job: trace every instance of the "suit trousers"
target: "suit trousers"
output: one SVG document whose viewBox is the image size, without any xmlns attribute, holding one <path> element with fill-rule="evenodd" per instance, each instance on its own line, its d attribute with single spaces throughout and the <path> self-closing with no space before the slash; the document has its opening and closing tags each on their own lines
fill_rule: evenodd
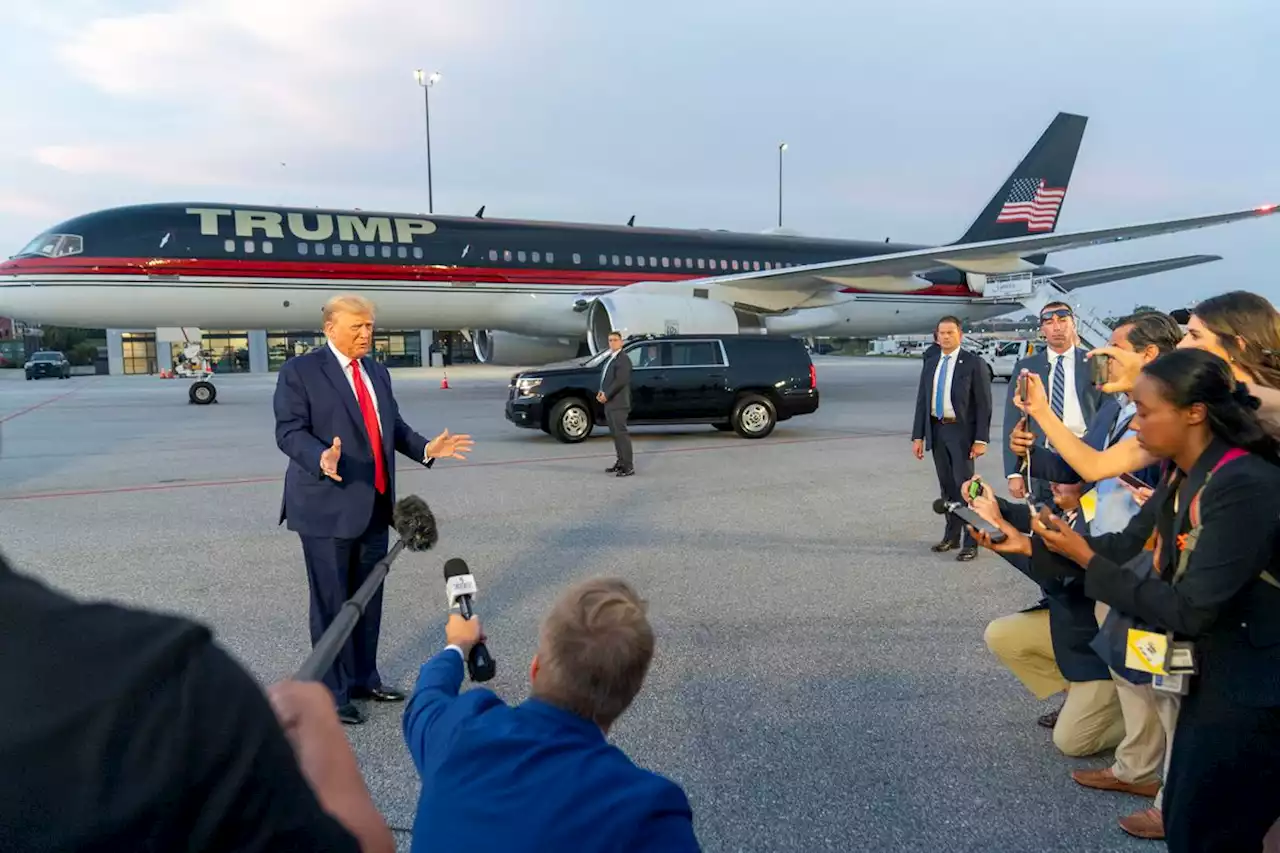
<svg viewBox="0 0 1280 853">
<path fill-rule="evenodd" d="M 627 425 L 627 421 L 629 417 L 629 408 L 605 408 L 605 417 L 613 439 L 618 464 L 624 469 L 630 470 L 634 467 L 632 445 Z"/>
<path fill-rule="evenodd" d="M 1220 853 L 1262 850 L 1264 839 L 1280 817 L 1280 724 L 1280 707 L 1248 708 L 1194 682 L 1189 696 L 1182 697 L 1165 785 L 1163 809 L 1167 848 L 1172 853 Z"/>
<path fill-rule="evenodd" d="M 1047 609 L 1002 616 L 989 624 L 983 636 L 987 646 L 1033 695 L 1042 700 L 1065 690 L 1068 695 L 1052 732 L 1055 745 L 1063 754 L 1074 757 L 1089 756 L 1117 746 L 1125 735 L 1124 722 L 1115 686 L 1111 680 L 1068 682 L 1058 667 L 1053 649 Z"/>
<path fill-rule="evenodd" d="M 300 536 L 310 589 L 310 634 L 313 647 L 336 617 L 345 602 L 353 596 L 388 550 L 391 503 L 387 495 L 378 495 L 368 526 L 360 536 L 354 539 L 307 536 Z M 334 695 L 336 705 L 343 706 L 361 692 L 380 688 L 382 684 L 376 665 L 376 658 L 382 612 L 383 590 L 379 587 L 322 680 Z"/>
<path fill-rule="evenodd" d="M 966 428 L 960 423 L 947 423 L 934 419 L 932 423 L 932 443 L 931 450 L 942 495 L 945 500 L 952 502 L 961 502 L 961 485 L 974 476 L 974 460 L 970 458 L 971 444 L 966 439 Z M 955 544 L 974 545 L 965 523 L 951 513 L 946 513 L 945 520 L 944 540 Z"/>
<path fill-rule="evenodd" d="M 1116 746 L 1114 760 L 1111 770 L 1114 776 L 1121 781 L 1136 784 L 1144 784 L 1161 778 L 1166 764 L 1167 748 L 1171 742 L 1173 722 L 1176 718 L 1176 697 L 1156 691 L 1150 684 L 1132 684 L 1114 670 L 1110 670 L 1121 708 L 1124 724 L 1124 739 Z M 1094 609 L 1100 627 L 1110 610 L 1109 605 L 1097 601 Z M 1161 713 L 1161 699 L 1172 698 L 1172 717 Z M 1161 804 L 1157 795 L 1156 808 Z"/>
</svg>

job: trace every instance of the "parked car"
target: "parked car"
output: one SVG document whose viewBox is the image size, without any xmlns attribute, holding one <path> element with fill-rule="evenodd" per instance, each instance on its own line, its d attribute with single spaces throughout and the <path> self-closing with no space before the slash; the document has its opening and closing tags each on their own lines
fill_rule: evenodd
<svg viewBox="0 0 1280 853">
<path fill-rule="evenodd" d="M 65 354 L 59 351 L 43 351 L 34 353 L 24 366 L 27 381 L 48 377 L 56 377 L 62 379 L 69 379 L 71 375 L 71 365 Z"/>
<path fill-rule="evenodd" d="M 734 430 L 744 438 L 757 439 L 769 436 L 778 422 L 817 411 L 819 404 L 816 370 L 801 339 L 752 335 L 666 335 L 631 338 L 618 356 L 632 360 L 630 425 L 709 424 L 722 431 Z M 596 401 L 607 351 L 584 360 L 556 363 L 513 375 L 505 410 L 507 419 L 521 428 L 539 428 L 566 444 L 586 441 L 595 427 L 606 424 L 602 405 Z"/>
</svg>

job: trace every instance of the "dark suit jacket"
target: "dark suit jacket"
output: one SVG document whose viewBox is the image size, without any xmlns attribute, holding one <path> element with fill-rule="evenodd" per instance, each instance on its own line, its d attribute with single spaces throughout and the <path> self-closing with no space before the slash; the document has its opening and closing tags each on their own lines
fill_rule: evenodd
<svg viewBox="0 0 1280 853">
<path fill-rule="evenodd" d="M 1280 536 L 1280 468 L 1251 455 L 1228 463 L 1216 472 L 1200 492 L 1201 532 L 1184 576 L 1174 583 L 1173 572 L 1177 557 L 1176 535 L 1190 529 L 1185 505 L 1175 516 L 1170 488 L 1163 483 L 1123 532 L 1087 538 L 1096 555 L 1085 570 L 1048 550 L 1037 536 L 1033 541 L 1032 570 L 1045 577 L 1084 576 L 1086 595 L 1136 616 L 1155 628 L 1195 642 L 1198 674 L 1191 689 L 1208 691 L 1248 707 L 1280 707 L 1280 590 L 1259 577 L 1265 569 L 1276 575 L 1277 546 Z M 1119 564 L 1140 554 L 1145 543 L 1157 526 L 1161 533 L 1160 571 L 1144 578 Z M 1228 448 L 1224 442 L 1214 441 L 1187 475 L 1182 494 L 1188 499 Z"/>
<path fill-rule="evenodd" d="M 1029 564 L 1029 559 L 1023 556 L 1005 556 L 1006 561 L 1042 586 L 1049 615 L 1050 635 L 1056 663 L 1065 678 L 1071 682 L 1110 680 L 1107 664 L 1092 646 L 1099 629 L 1095 613 L 1095 601 L 1085 594 L 1083 580 L 1075 577 L 1038 577 Z M 997 498 L 1001 514 L 1010 524 L 1023 533 L 1030 532 L 1031 510 L 1026 504 Z M 1082 514 L 1077 512 L 1075 528 L 1082 534 L 1086 532 Z M 1024 611 L 1043 609 L 1039 606 Z"/>
<path fill-rule="evenodd" d="M 1049 374 L 1049 350 L 1045 348 L 1033 355 L 1021 360 L 1015 365 L 1006 399 L 1003 425 L 1004 439 L 1002 447 L 1006 477 L 1020 473 L 1020 460 L 1008 446 L 1008 438 L 1014 426 L 1023 415 L 1013 403 L 1017 386 L 1016 377 L 1024 369 L 1037 373 L 1043 382 L 1047 394 L 1051 394 Z M 1076 347 L 1074 351 L 1075 357 L 1075 384 L 1084 422 L 1090 424 L 1103 401 L 1111 396 L 1104 393 L 1092 385 L 1086 350 Z M 1031 432 L 1035 434 L 1039 443 L 1043 445 L 1044 434 L 1033 418 L 1028 418 L 1028 425 Z M 1037 479 L 1041 478 L 1035 467 L 1035 459 L 1032 459 L 1032 476 Z"/>
<path fill-rule="evenodd" d="M 953 373 L 951 395 L 951 403 L 958 422 L 966 426 L 966 440 L 969 445 L 976 441 L 988 442 L 991 416 L 990 374 L 985 363 L 980 356 L 962 347 L 956 351 L 954 364 L 950 368 Z M 924 357 L 918 389 L 912 436 L 913 440 L 924 439 L 926 450 L 932 447 L 933 440 L 931 412 L 933 403 L 933 376 L 942 355 L 941 347 L 931 347 Z"/>
<path fill-rule="evenodd" d="M 280 522 L 288 521 L 288 528 L 303 535 L 354 539 L 362 534 L 371 520 L 376 492 L 372 448 L 356 397 L 332 350 L 326 345 L 285 362 L 279 373 L 274 399 L 277 445 L 290 460 L 285 476 Z M 376 392 L 384 457 L 388 481 L 387 496 L 395 502 L 395 455 L 397 451 L 422 464 L 427 441 L 401 419 L 387 368 L 367 356 L 359 361 Z M 321 474 L 320 457 L 337 436 L 342 444 L 338 471 L 341 483 Z"/>
<path fill-rule="evenodd" d="M 1125 436 L 1123 430 L 1113 439 L 1109 438 L 1121 409 L 1120 401 L 1113 395 L 1104 395 L 1101 403 L 1082 438 L 1085 443 L 1096 450 L 1105 450 Z M 1031 471 L 1034 478 L 1056 483 L 1069 484 L 1082 483 L 1082 478 L 1058 453 L 1038 444 L 1031 451 Z M 1137 478 L 1153 487 L 1159 482 L 1161 466 L 1156 464 L 1133 473 Z M 1132 417 L 1126 419 L 1122 427 L 1127 426 Z M 1095 484 L 1086 482 L 1086 490 Z"/>
<path fill-rule="evenodd" d="M 629 357 L 624 352 L 620 352 L 611 358 L 603 376 L 603 390 L 606 396 L 604 409 L 631 409 L 631 392 L 630 385 L 633 368 Z"/>
<path fill-rule="evenodd" d="M 422 784 L 416 815 L 412 850 L 466 853 L 531 853 L 542 851 L 668 853 L 693 853 L 699 850 L 688 800 L 679 786 L 660 775 L 638 767 L 590 721 L 533 697 L 512 708 L 487 688 L 474 687 L 458 695 L 464 672 L 461 654 L 446 648 L 422 665 L 415 691 L 405 707 L 402 731 Z"/>
</svg>

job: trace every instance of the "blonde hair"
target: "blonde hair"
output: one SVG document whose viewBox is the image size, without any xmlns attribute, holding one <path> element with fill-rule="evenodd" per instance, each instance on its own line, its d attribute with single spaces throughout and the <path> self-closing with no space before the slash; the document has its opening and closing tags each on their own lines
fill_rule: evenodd
<svg viewBox="0 0 1280 853">
<path fill-rule="evenodd" d="M 355 294 L 340 294 L 332 297 L 326 302 L 322 310 L 322 322 L 327 325 L 337 313 L 343 312 L 373 316 L 376 310 L 373 302 L 362 296 Z"/>
<path fill-rule="evenodd" d="M 640 690 L 653 655 L 655 638 L 647 617 L 647 604 L 628 583 L 618 578 L 596 578 L 575 585 L 561 595 L 542 624 L 538 649 L 539 668 L 531 691 L 537 697 L 607 728 L 626 710 Z"/>
</svg>

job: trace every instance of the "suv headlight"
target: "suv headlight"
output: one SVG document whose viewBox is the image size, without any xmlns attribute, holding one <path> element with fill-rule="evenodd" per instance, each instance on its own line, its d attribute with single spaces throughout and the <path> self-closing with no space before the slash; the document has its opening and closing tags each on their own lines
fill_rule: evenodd
<svg viewBox="0 0 1280 853">
<path fill-rule="evenodd" d="M 515 383 L 518 391 L 523 396 L 532 396 L 541 383 L 541 378 L 518 378 Z"/>
</svg>

